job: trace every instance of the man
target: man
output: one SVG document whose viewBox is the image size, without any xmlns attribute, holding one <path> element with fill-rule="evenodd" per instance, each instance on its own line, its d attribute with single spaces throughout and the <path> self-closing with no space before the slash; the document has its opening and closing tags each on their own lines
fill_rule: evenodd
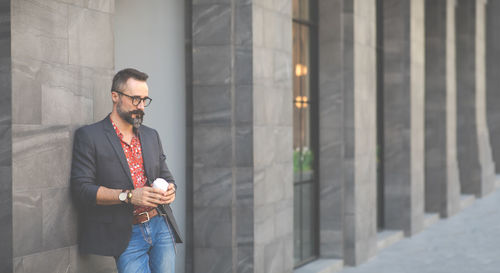
<svg viewBox="0 0 500 273">
<path fill-rule="evenodd" d="M 177 187 L 165 161 L 165 157 L 157 130 L 142 125 L 144 110 L 152 100 L 148 96 L 147 74 L 131 68 L 119 71 L 113 78 L 111 93 L 113 104 L 112 112 L 102 121 L 80 128 L 75 132 L 71 176 L 72 191 L 80 212 L 79 248 L 81 252 L 115 257 L 118 273 L 134 273 L 141 272 L 164 273 L 175 271 L 175 243 L 183 242 L 171 209 L 169 205 L 174 201 Z M 167 191 L 150 186 L 156 178 L 162 178 L 169 183 Z"/>
</svg>

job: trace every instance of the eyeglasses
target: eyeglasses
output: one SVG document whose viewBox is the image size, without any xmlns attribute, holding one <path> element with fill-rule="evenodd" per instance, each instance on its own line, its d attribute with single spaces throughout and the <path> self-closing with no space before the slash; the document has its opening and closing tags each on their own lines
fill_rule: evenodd
<svg viewBox="0 0 500 273">
<path fill-rule="evenodd" d="M 113 90 L 113 92 L 115 92 L 130 98 L 132 100 L 132 104 L 135 106 L 138 106 L 142 100 L 144 107 L 146 107 L 151 103 L 152 99 L 148 97 L 141 98 L 140 96 L 132 96 L 122 93 L 123 92 Z"/>
</svg>

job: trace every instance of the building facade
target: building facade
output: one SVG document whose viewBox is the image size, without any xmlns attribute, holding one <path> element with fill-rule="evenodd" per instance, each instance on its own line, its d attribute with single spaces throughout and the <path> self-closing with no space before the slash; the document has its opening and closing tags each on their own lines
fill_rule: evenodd
<svg viewBox="0 0 500 273">
<path fill-rule="evenodd" d="M 177 251 L 177 271 L 189 273 L 255 272 L 334 272 L 345 265 L 358 266 L 395 240 L 418 233 L 438 219 L 453 216 L 474 200 L 495 191 L 495 165 L 500 163 L 500 116 L 499 103 L 500 39 L 500 5 L 497 1 L 473 0 L 131 0 L 8 0 L 0 2 L 0 83 L 2 95 L 0 111 L 0 197 L 0 272 L 116 272 L 113 258 L 78 254 L 78 218 L 68 190 L 73 132 L 82 125 L 101 120 L 111 111 L 110 88 L 114 72 L 126 67 L 135 67 L 151 75 L 148 81 L 153 102 L 146 112 L 145 123 L 159 130 L 170 168 L 180 186 L 173 208 L 186 241 Z"/>
</svg>

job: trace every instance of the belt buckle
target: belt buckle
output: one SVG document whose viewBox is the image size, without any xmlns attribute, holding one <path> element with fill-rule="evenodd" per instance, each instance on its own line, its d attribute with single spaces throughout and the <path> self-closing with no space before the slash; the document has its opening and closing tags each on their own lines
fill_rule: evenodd
<svg viewBox="0 0 500 273">
<path fill-rule="evenodd" d="M 148 211 L 142 212 L 137 215 L 146 214 L 147 218 L 147 220 L 139 222 L 142 224 L 146 222 L 150 221 L 151 217 L 150 219 L 149 212 Z"/>
</svg>

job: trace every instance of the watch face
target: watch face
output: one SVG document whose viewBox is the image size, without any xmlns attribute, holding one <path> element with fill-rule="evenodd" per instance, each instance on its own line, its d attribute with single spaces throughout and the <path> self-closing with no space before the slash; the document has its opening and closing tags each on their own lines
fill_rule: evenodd
<svg viewBox="0 0 500 273">
<path fill-rule="evenodd" d="M 119 194 L 119 200 L 121 201 L 125 201 L 127 197 L 127 193 L 125 192 L 123 192 Z"/>
</svg>

